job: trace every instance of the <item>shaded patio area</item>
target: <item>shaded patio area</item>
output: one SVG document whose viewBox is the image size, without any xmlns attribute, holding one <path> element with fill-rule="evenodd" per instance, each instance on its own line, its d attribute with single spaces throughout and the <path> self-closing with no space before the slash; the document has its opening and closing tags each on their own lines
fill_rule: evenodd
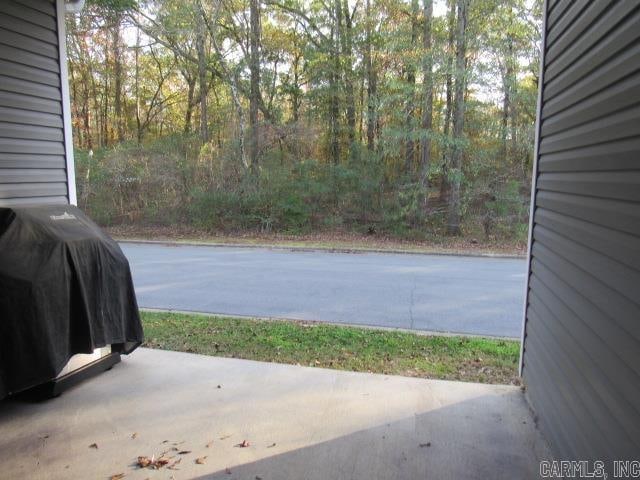
<svg viewBox="0 0 640 480">
<path fill-rule="evenodd" d="M 0 402 L 0 462 L 3 478 L 56 479 L 81 478 L 106 478 L 122 472 L 126 479 L 307 479 L 434 479 L 536 478 L 539 460 L 550 456 L 519 388 L 346 372 L 144 349 L 140 349 L 111 370 L 80 385 L 57 398 L 39 403 L 16 399 Z M 140 469 L 135 466 L 137 456 L 158 456 L 167 450 L 166 457 L 183 458 L 174 469 Z M 250 446 L 239 446 L 245 439 Z"/>
</svg>

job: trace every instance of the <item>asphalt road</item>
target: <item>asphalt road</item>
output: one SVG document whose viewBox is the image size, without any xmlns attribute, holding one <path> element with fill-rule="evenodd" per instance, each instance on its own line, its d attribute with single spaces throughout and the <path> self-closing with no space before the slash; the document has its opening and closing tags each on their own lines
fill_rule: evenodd
<svg viewBox="0 0 640 480">
<path fill-rule="evenodd" d="M 524 259 L 371 253 L 335 253 L 316 251 L 294 251 L 253 248 L 148 245 L 122 243 L 121 247 L 131 263 L 138 300 L 140 307 L 207 312 L 234 315 L 287 318 L 423 330 L 520 338 L 526 265 Z"/>
</svg>

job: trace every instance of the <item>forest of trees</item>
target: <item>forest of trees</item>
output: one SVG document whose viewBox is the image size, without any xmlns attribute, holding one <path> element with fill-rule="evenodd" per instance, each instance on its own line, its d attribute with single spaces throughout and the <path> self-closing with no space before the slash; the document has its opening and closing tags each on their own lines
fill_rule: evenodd
<svg viewBox="0 0 640 480">
<path fill-rule="evenodd" d="M 102 223 L 189 224 L 207 231 L 268 231 L 291 232 L 344 230 L 420 238 L 436 235 L 482 235 L 486 238 L 524 239 L 526 228 L 537 89 L 541 1 L 524 0 L 92 0 L 80 14 L 67 18 L 68 60 L 80 205 Z"/>
</svg>

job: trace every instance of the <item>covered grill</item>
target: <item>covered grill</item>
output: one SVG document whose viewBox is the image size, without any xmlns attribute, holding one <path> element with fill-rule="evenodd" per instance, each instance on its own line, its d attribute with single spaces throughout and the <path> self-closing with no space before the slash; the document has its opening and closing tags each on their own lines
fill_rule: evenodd
<svg viewBox="0 0 640 480">
<path fill-rule="evenodd" d="M 112 357 L 133 351 L 144 339 L 128 261 L 117 244 L 74 205 L 49 205 L 44 206 L 0 208 L 0 398 L 56 379 L 73 355 L 82 353 L 89 354 L 102 347 L 111 346 Z"/>
</svg>

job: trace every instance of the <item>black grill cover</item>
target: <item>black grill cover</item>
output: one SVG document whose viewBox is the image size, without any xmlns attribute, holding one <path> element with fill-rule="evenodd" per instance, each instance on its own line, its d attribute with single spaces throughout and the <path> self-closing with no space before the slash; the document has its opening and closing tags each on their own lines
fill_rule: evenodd
<svg viewBox="0 0 640 480">
<path fill-rule="evenodd" d="M 144 339 L 128 261 L 117 244 L 76 207 L 67 205 L 16 208 L 0 208 L 0 398 L 55 378 L 73 354 L 92 353 L 95 348 L 111 345 L 114 352 L 131 353 Z"/>
</svg>

